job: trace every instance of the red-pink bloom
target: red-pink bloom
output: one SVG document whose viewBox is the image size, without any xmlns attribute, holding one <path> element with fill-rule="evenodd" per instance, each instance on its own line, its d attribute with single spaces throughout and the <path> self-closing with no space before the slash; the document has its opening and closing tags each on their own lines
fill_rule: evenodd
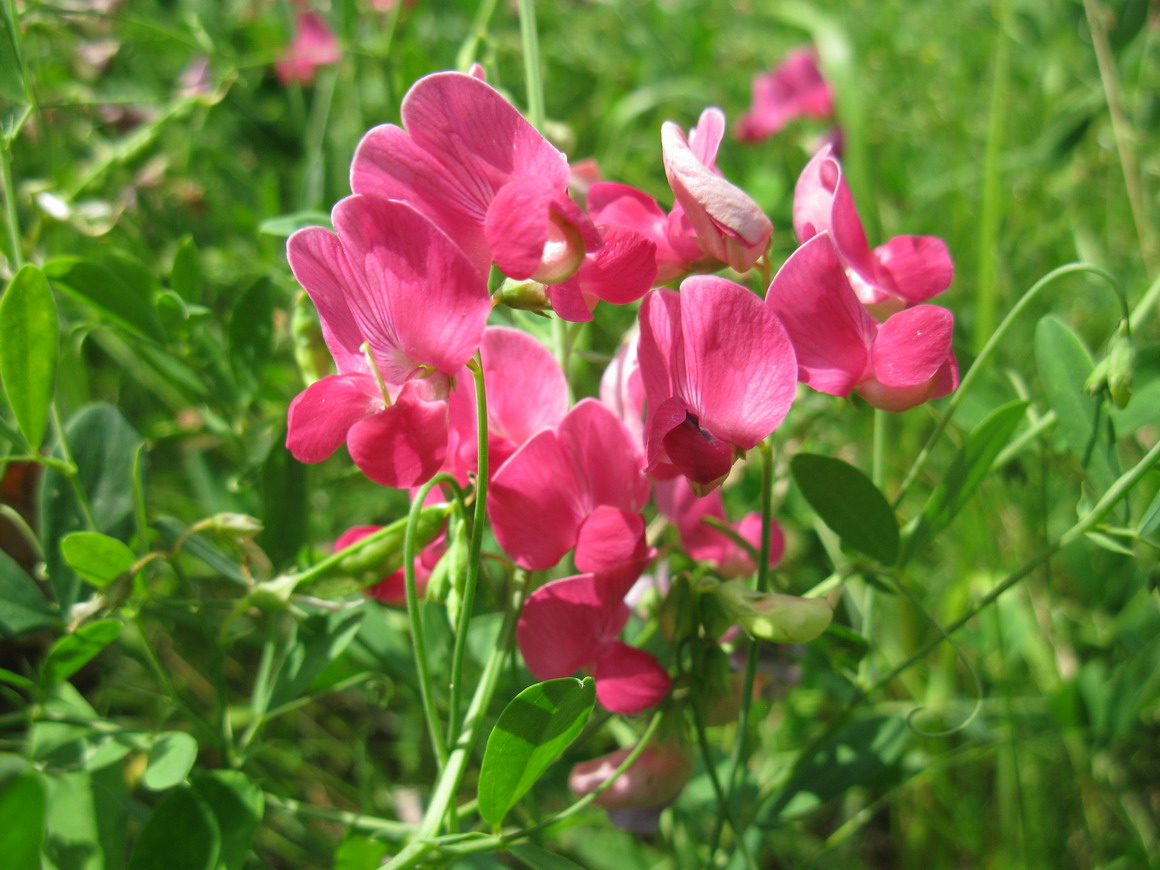
<svg viewBox="0 0 1160 870">
<path fill-rule="evenodd" d="M 790 339 L 779 320 L 760 298 L 741 285 L 715 276 L 694 276 L 683 281 L 680 293 L 660 288 L 647 295 L 640 311 L 641 336 L 638 354 L 647 398 L 646 448 L 649 473 L 662 478 L 682 473 L 700 494 L 710 491 L 723 481 L 739 453 L 750 449 L 776 429 L 786 415 L 794 398 L 797 367 Z"/>
<path fill-rule="evenodd" d="M 490 326 L 485 330 L 480 350 L 483 367 L 487 405 L 489 456 L 489 471 L 492 476 L 517 449 L 539 431 L 558 424 L 568 411 L 568 388 L 562 369 L 550 351 L 528 333 L 508 327 Z M 477 469 L 476 397 L 473 378 L 466 371 L 458 378 L 450 402 L 450 437 L 446 469 L 466 483 L 467 474 Z"/>
<path fill-rule="evenodd" d="M 415 574 L 417 593 L 422 595 L 435 568 L 448 548 L 445 535 L 441 533 L 415 557 Z M 392 605 L 403 605 L 406 601 L 405 570 L 401 567 L 366 590 L 368 595 L 385 604 Z M 335 541 L 334 548 L 336 552 L 344 550 L 383 527 L 374 525 L 354 527 L 346 531 Z"/>
<path fill-rule="evenodd" d="M 882 313 L 890 313 L 906 306 L 925 302 L 943 292 L 953 280 L 954 267 L 945 243 L 934 236 L 898 236 L 871 251 L 851 193 L 843 175 L 841 165 L 833 155 L 831 146 L 825 146 L 813 157 L 803 171 L 795 187 L 793 221 L 798 241 L 804 243 L 820 233 L 829 232 L 853 287 L 863 305 L 881 306 Z"/>
<path fill-rule="evenodd" d="M 705 520 L 710 517 L 725 522 L 726 516 L 720 490 L 715 490 L 700 498 L 684 478 L 678 477 L 670 481 L 658 481 L 654 487 L 655 500 L 660 511 L 678 530 L 682 547 L 693 560 L 713 564 L 722 578 L 728 579 L 751 575 L 756 571 L 756 565 L 748 553 L 728 536 Z M 733 530 L 760 552 L 761 544 L 761 518 L 759 513 L 753 511 L 732 525 Z M 784 552 L 785 541 L 780 525 L 774 520 L 771 525 L 770 544 L 770 565 L 774 566 L 779 562 Z"/>
<path fill-rule="evenodd" d="M 601 247 L 600 235 L 588 217 L 568 196 L 569 168 L 565 156 L 546 141 L 498 92 L 476 76 L 445 71 L 427 76 L 414 83 L 404 99 L 401 111 L 404 128 L 389 124 L 372 128 L 359 144 L 351 168 L 351 187 L 356 192 L 406 201 L 433 221 L 458 243 L 483 276 L 494 262 L 509 277 L 555 284 L 573 275 L 582 265 L 585 254 Z"/>
<path fill-rule="evenodd" d="M 690 130 L 688 139 L 675 123 L 668 121 L 662 125 L 662 152 L 666 174 L 677 201 L 704 251 L 740 273 L 750 269 L 768 248 L 773 230 L 772 224 L 757 204 L 742 190 L 724 179 L 715 168 L 717 152 L 725 131 L 725 118 L 720 109 L 711 106 L 703 112 L 696 127 Z"/>
<path fill-rule="evenodd" d="M 459 250 L 441 231 L 407 204 L 354 195 L 339 202 L 332 213 L 337 235 L 317 226 L 298 231 L 288 240 L 288 256 L 293 272 L 318 309 L 324 337 L 339 373 L 320 379 L 295 398 L 290 407 L 287 446 L 300 462 L 324 461 L 344 440 L 356 464 L 368 477 L 383 485 L 403 488 L 421 484 L 438 471 L 446 456 L 448 431 L 448 396 L 453 379 L 478 348 L 491 306 L 485 282 Z"/>
<path fill-rule="evenodd" d="M 812 237 L 788 259 L 771 282 L 765 305 L 780 317 L 793 342 L 799 368 L 798 379 L 814 389 L 831 395 L 846 396 L 856 391 L 873 406 L 890 411 L 902 411 L 952 392 L 958 384 L 958 367 L 952 351 L 953 315 L 947 309 L 933 305 L 919 305 L 896 313 L 880 325 L 858 299 L 829 232 Z"/>
<path fill-rule="evenodd" d="M 600 399 L 624 424 L 641 459 L 642 468 L 644 463 L 644 418 L 645 398 L 644 385 L 638 358 L 639 330 L 634 327 L 603 373 L 600 385 Z"/>
<path fill-rule="evenodd" d="M 643 556 L 644 519 L 640 514 L 649 497 L 649 488 L 628 433 L 613 413 L 595 399 L 585 399 L 574 406 L 557 426 L 540 431 L 515 452 L 494 475 L 488 501 L 488 510 L 497 541 L 513 560 L 530 571 L 550 568 L 575 546 L 575 565 L 581 572 L 598 572 Z"/>
<path fill-rule="evenodd" d="M 787 123 L 801 116 L 825 118 L 833 114 L 834 102 L 832 91 L 819 70 L 816 51 L 811 47 L 801 47 L 791 51 L 777 68 L 770 72 L 756 76 L 752 82 L 752 106 L 738 121 L 734 129 L 734 135 L 743 141 L 758 142 L 779 132 Z"/>
<path fill-rule="evenodd" d="M 276 65 L 276 73 L 283 84 L 297 83 L 308 85 L 312 83 L 318 68 L 338 63 L 342 56 L 338 39 L 323 17 L 314 12 L 299 10 L 296 14 L 296 26 L 295 35 Z"/>
<path fill-rule="evenodd" d="M 654 244 L 656 272 L 653 284 L 665 284 L 685 275 L 702 264 L 713 268 L 720 261 L 706 254 L 679 205 L 667 215 L 653 197 L 631 186 L 613 182 L 595 182 L 589 189 L 587 202 L 590 216 L 598 225 L 627 227 Z"/>
<path fill-rule="evenodd" d="M 603 300 L 613 304 L 626 304 L 641 298 L 654 285 L 657 274 L 655 243 L 632 229 L 618 224 L 599 228 L 602 244 L 596 252 L 587 254 L 578 272 L 572 277 L 547 287 L 547 293 L 554 311 L 563 319 L 574 322 L 585 322 L 593 319 L 592 313 L 598 301 Z"/>
<path fill-rule="evenodd" d="M 666 697 L 672 682 L 667 672 L 651 654 L 617 640 L 630 615 L 623 598 L 647 562 L 647 558 L 628 561 L 604 571 L 573 576 L 550 582 L 533 592 L 524 605 L 516 630 L 517 642 L 530 672 L 539 680 L 568 676 L 583 668 L 592 670 L 599 702 L 612 712 L 630 714 L 652 707 Z"/>
<path fill-rule="evenodd" d="M 655 807 L 661 807 L 674 800 L 692 775 L 693 767 L 686 748 L 675 740 L 659 740 L 645 747 L 635 762 L 605 791 L 594 800 L 596 804 L 610 810 Z M 633 748 L 629 747 L 574 766 L 569 777 L 569 788 L 580 797 L 592 792 L 610 778 L 631 752 Z"/>
</svg>

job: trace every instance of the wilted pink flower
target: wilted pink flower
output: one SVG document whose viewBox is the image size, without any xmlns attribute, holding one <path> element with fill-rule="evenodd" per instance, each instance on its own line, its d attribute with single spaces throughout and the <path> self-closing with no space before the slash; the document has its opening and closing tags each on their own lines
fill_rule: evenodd
<svg viewBox="0 0 1160 870">
<path fill-rule="evenodd" d="M 287 446 L 299 461 L 318 462 L 326 458 L 345 441 L 357 466 L 372 480 L 390 487 L 411 487 L 427 481 L 445 461 L 448 436 L 448 396 L 454 377 L 477 350 L 491 306 L 484 281 L 458 248 L 428 220 L 404 203 L 354 195 L 339 202 L 332 213 L 337 235 L 317 226 L 298 231 L 288 240 L 288 255 L 293 272 L 319 311 L 323 335 L 339 371 L 313 383 L 290 405 Z"/>
<path fill-rule="evenodd" d="M 693 774 L 693 768 L 687 749 L 677 741 L 669 739 L 652 743 L 645 748 L 635 762 L 605 791 L 594 800 L 596 804 L 610 810 L 657 807 L 663 807 L 675 799 Z M 629 747 L 574 766 L 569 778 L 569 787 L 580 797 L 592 792 L 610 778 L 633 750 Z"/>
<path fill-rule="evenodd" d="M 704 251 L 740 273 L 750 269 L 768 248 L 773 230 L 772 224 L 757 204 L 742 190 L 724 179 L 715 168 L 716 155 L 725 130 L 725 117 L 719 108 L 711 107 L 703 111 L 696 127 L 690 130 L 688 139 L 675 123 L 668 121 L 662 125 L 662 152 L 666 174 L 677 201 Z"/>
<path fill-rule="evenodd" d="M 831 89 L 819 71 L 816 51 L 811 47 L 801 47 L 791 51 L 780 65 L 771 72 L 756 76 L 752 82 L 752 107 L 738 120 L 733 134 L 742 141 L 758 142 L 778 132 L 789 122 L 803 115 L 818 118 L 825 118 L 833 114 L 834 101 Z"/>
<path fill-rule="evenodd" d="M 436 566 L 448 549 L 445 536 L 442 532 L 416 556 L 414 565 L 417 593 L 422 595 Z M 384 604 L 393 605 L 403 605 L 406 601 L 405 569 L 401 567 L 367 589 L 367 594 Z M 343 550 L 382 528 L 381 526 L 369 525 L 354 527 L 346 531 L 335 541 L 334 548 L 336 552 Z"/>
<path fill-rule="evenodd" d="M 756 571 L 756 564 L 747 552 L 721 531 L 704 520 L 710 517 L 725 522 L 726 516 L 720 490 L 715 490 L 700 498 L 682 476 L 669 481 L 658 481 L 653 487 L 658 510 L 677 528 L 683 549 L 694 561 L 707 562 L 716 567 L 720 576 L 726 579 L 750 575 Z M 761 518 L 759 513 L 752 512 L 731 525 L 735 532 L 759 551 L 761 546 Z M 784 552 L 785 540 L 780 526 L 775 520 L 771 522 L 770 549 L 770 566 L 777 565 Z"/>
<path fill-rule="evenodd" d="M 341 61 L 341 49 L 337 38 L 323 17 L 314 12 L 299 10 L 296 14 L 296 26 L 295 35 L 276 65 L 276 72 L 283 85 L 295 82 L 305 85 L 311 84 L 319 67 L 332 65 Z"/>
<path fill-rule="evenodd" d="M 945 242 L 934 236 L 898 236 L 883 245 L 871 250 L 839 161 L 832 155 L 832 146 L 825 146 L 813 157 L 803 171 L 795 187 L 793 221 L 798 241 L 804 243 L 820 233 L 829 232 L 844 268 L 849 272 L 851 285 L 864 305 L 880 306 L 881 314 L 890 313 L 906 306 L 925 302 L 943 292 L 953 280 L 954 268 Z"/>
<path fill-rule="evenodd" d="M 765 305 L 780 317 L 793 342 L 799 368 L 798 379 L 814 389 L 831 395 L 846 396 L 856 391 L 875 407 L 897 412 L 948 394 L 958 386 L 958 368 L 952 351 L 953 315 L 947 309 L 933 305 L 921 305 L 900 311 L 880 325 L 859 301 L 828 231 L 812 237 L 788 259 L 771 282 Z"/>
<path fill-rule="evenodd" d="M 513 560 L 530 571 L 550 568 L 575 546 L 575 564 L 579 571 L 595 573 L 643 556 L 644 519 L 640 514 L 649 497 L 649 488 L 626 429 L 613 413 L 598 401 L 586 398 L 573 407 L 557 426 L 540 431 L 520 447 L 494 475 L 488 501 L 488 509 L 497 541 Z"/>
<path fill-rule="evenodd" d="M 489 469 L 492 476 L 517 449 L 539 431 L 558 424 L 568 411 L 568 388 L 562 369 L 550 351 L 528 333 L 508 327 L 490 326 L 485 330 L 480 348 L 483 367 L 487 405 L 489 456 Z M 450 437 L 446 469 L 464 483 L 468 473 L 477 470 L 476 398 L 473 378 L 465 371 L 457 379 L 450 401 Z"/>
<path fill-rule="evenodd" d="M 539 681 L 567 676 L 583 668 L 592 670 L 599 702 L 612 712 L 629 714 L 640 712 L 660 702 L 668 693 L 672 683 L 668 673 L 650 653 L 625 644 L 617 639 L 630 615 L 623 598 L 647 562 L 646 558 L 632 560 L 598 573 L 587 573 L 549 582 L 532 593 L 525 604 L 516 628 L 517 642 L 529 670 Z"/>
<path fill-rule="evenodd" d="M 680 293 L 660 288 L 647 295 L 640 311 L 641 336 L 638 354 L 647 398 L 646 443 L 648 473 L 661 478 L 683 474 L 701 495 L 723 482 L 739 453 L 752 448 L 779 426 L 793 401 L 797 368 L 793 348 L 782 324 L 762 300 L 743 286 L 715 276 L 694 276 L 683 281 Z"/>
<path fill-rule="evenodd" d="M 565 156 L 553 147 L 498 92 L 477 77 L 455 72 L 428 74 L 413 85 L 402 103 L 403 128 L 390 124 L 373 127 L 360 142 L 350 170 L 353 191 L 408 202 L 452 237 L 484 276 L 493 262 L 509 277 L 553 284 L 578 272 L 587 253 L 598 250 L 602 239 L 587 215 L 568 197 L 569 169 Z"/>
</svg>

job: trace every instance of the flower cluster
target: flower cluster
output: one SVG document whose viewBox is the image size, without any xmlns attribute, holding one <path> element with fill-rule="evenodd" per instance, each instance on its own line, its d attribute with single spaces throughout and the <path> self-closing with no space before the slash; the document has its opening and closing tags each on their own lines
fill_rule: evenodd
<svg viewBox="0 0 1160 870">
<path fill-rule="evenodd" d="M 950 311 L 925 303 L 949 285 L 953 272 L 944 244 L 930 237 L 901 236 L 871 251 L 837 158 L 827 146 L 808 163 L 795 190 L 794 227 L 801 245 L 777 273 L 763 297 L 745 285 L 710 273 L 728 267 L 738 277 L 769 272 L 768 251 L 773 227 L 759 205 L 715 167 L 726 124 L 722 111 L 708 107 L 688 134 L 669 121 L 661 129 L 662 163 L 674 197 L 671 209 L 626 184 L 597 180 L 589 185 L 585 208 L 571 197 L 569 163 L 476 69 L 472 75 L 445 71 L 418 80 L 403 100 L 400 124 L 376 126 L 359 143 L 350 172 L 352 194 L 334 206 L 333 231 L 313 226 L 290 237 L 287 254 L 295 276 L 316 306 L 336 372 L 309 385 L 290 406 L 287 446 L 300 461 L 321 462 L 344 443 L 364 475 L 385 486 L 411 489 L 444 471 L 468 487 L 480 470 L 474 373 L 486 384 L 488 475 L 487 513 L 496 541 L 515 567 L 556 576 L 532 591 L 519 618 L 515 637 L 530 673 L 542 680 L 590 671 L 601 705 L 616 713 L 637 713 L 663 702 L 674 687 L 664 652 L 639 649 L 619 639 L 631 615 L 625 596 L 658 553 L 646 535 L 649 504 L 678 531 L 680 549 L 719 578 L 722 606 L 751 632 L 794 599 L 753 592 L 739 582 L 759 569 L 753 556 L 764 548 L 775 565 L 783 551 L 780 528 L 754 514 L 729 527 L 721 490 L 736 462 L 778 428 L 791 410 L 799 383 L 836 396 L 860 395 L 874 406 L 898 412 L 951 391 L 957 383 Z M 523 331 L 488 323 L 495 307 L 506 301 L 576 321 L 592 320 L 598 303 L 624 305 L 640 301 L 637 328 L 606 370 L 599 397 L 570 402 L 566 375 L 549 350 Z M 662 804 L 679 790 L 689 772 L 684 750 L 665 744 L 642 758 L 645 800 Z M 802 112 L 829 111 L 829 92 L 811 79 L 803 54 L 778 81 L 803 81 Z M 829 606 L 814 599 L 799 624 L 803 642 L 826 627 Z M 418 559 L 420 585 L 448 547 L 440 537 Z M 375 590 L 387 602 L 402 598 L 401 575 L 393 575 Z M 582 789 L 603 764 L 574 776 Z M 342 547 L 370 531 L 364 526 L 343 536 Z M 489 279 L 497 270 L 505 284 L 490 296 Z M 610 791 L 607 806 L 633 806 Z"/>
</svg>

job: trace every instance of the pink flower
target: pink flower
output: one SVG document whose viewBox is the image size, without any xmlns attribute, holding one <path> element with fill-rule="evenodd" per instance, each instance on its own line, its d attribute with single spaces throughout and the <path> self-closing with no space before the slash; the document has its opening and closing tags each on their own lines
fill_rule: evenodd
<svg viewBox="0 0 1160 870">
<path fill-rule="evenodd" d="M 840 163 L 832 154 L 832 146 L 824 146 L 807 164 L 795 187 L 793 218 L 795 232 L 800 242 L 805 243 L 819 233 L 829 232 L 844 268 L 849 272 L 851 285 L 864 305 L 882 306 L 881 313 L 891 313 L 909 305 L 925 302 L 943 292 L 953 280 L 954 268 L 945 242 L 934 236 L 898 236 L 871 251 L 851 193 L 843 175 Z"/>
<path fill-rule="evenodd" d="M 645 399 L 644 386 L 638 358 L 639 330 L 634 327 L 602 375 L 599 394 L 601 402 L 613 411 L 625 426 L 643 465 L 644 453 L 644 415 Z"/>
<path fill-rule="evenodd" d="M 310 11 L 301 10 L 296 13 L 296 30 L 295 35 L 276 65 L 276 72 L 283 85 L 295 82 L 305 85 L 311 84 L 319 67 L 337 64 L 341 59 L 341 49 L 337 38 L 322 16 Z"/>
<path fill-rule="evenodd" d="M 819 70 L 816 51 L 811 47 L 801 47 L 791 51 L 775 70 L 755 77 L 752 82 L 752 107 L 738 120 L 733 134 L 742 141 L 757 142 L 776 134 L 789 122 L 803 115 L 818 118 L 826 118 L 833 114 L 834 102 L 832 91 Z"/>
<path fill-rule="evenodd" d="M 726 522 L 723 500 L 718 489 L 702 497 L 698 497 L 686 480 L 679 477 L 669 481 L 659 481 L 654 485 L 655 500 L 660 511 L 677 528 L 683 549 L 693 560 L 713 564 L 722 578 L 727 579 L 751 575 L 756 571 L 756 565 L 748 553 L 722 532 L 704 520 L 710 517 Z M 759 513 L 753 512 L 731 525 L 735 532 L 760 552 L 761 543 L 761 518 Z M 785 543 L 783 532 L 774 520 L 771 529 L 770 566 L 776 565 L 783 555 Z"/>
<path fill-rule="evenodd" d="M 547 294 L 557 315 L 566 320 L 574 322 L 592 321 L 595 305 L 601 300 L 614 304 L 626 304 L 641 298 L 655 283 L 657 272 L 655 243 L 636 231 L 624 226 L 613 225 L 599 228 L 602 245 L 597 251 L 586 255 L 578 272 L 572 277 L 547 287 Z"/>
<path fill-rule="evenodd" d="M 567 195 L 570 171 L 565 156 L 554 148 L 497 92 L 478 77 L 455 72 L 428 74 L 413 85 L 402 103 L 403 128 L 388 123 L 369 130 L 359 145 L 350 170 L 353 191 L 408 202 L 451 236 L 485 277 L 493 261 L 508 277 L 550 283 L 562 281 L 579 271 L 586 253 L 598 250 L 602 239 L 591 221 Z"/>
<path fill-rule="evenodd" d="M 516 629 L 517 642 L 530 672 L 539 680 L 568 676 L 583 668 L 591 668 L 596 682 L 597 699 L 611 712 L 630 714 L 640 712 L 660 702 L 668 693 L 672 683 L 668 673 L 651 654 L 617 640 L 630 615 L 623 598 L 647 562 L 646 558 L 628 561 L 601 573 L 587 573 L 549 582 L 532 593 L 525 604 Z"/>
<path fill-rule="evenodd" d="M 487 405 L 489 455 L 489 469 L 492 476 L 517 449 L 539 431 L 560 423 L 568 410 L 568 386 L 559 364 L 549 350 L 527 333 L 509 327 L 491 326 L 485 330 L 480 348 L 483 367 Z M 458 379 L 450 400 L 450 435 L 447 469 L 462 482 L 466 482 L 467 473 L 477 470 L 476 403 L 474 381 L 465 371 Z"/>
<path fill-rule="evenodd" d="M 422 595 L 435 568 L 448 548 L 444 534 L 440 533 L 435 539 L 423 549 L 415 559 L 416 586 L 418 594 Z M 367 594 L 384 604 L 393 605 L 405 605 L 406 599 L 405 570 L 401 567 L 367 589 Z M 351 546 L 381 528 L 381 526 L 369 525 L 354 527 L 346 531 L 335 542 L 333 549 L 337 552 Z"/>
<path fill-rule="evenodd" d="M 429 479 L 445 461 L 448 435 L 448 396 L 453 379 L 478 348 L 491 306 L 484 281 L 456 246 L 423 216 L 404 203 L 354 195 L 339 202 L 332 213 L 337 235 L 317 226 L 296 232 L 287 243 L 291 269 L 320 312 L 323 336 L 339 371 L 310 385 L 290 405 L 287 446 L 299 461 L 319 463 L 345 441 L 356 465 L 371 479 L 390 487 L 412 487 Z"/>
<path fill-rule="evenodd" d="M 690 130 L 688 140 L 676 124 L 666 121 L 662 126 L 662 148 L 665 171 L 677 201 L 704 251 L 740 273 L 749 270 L 767 250 L 773 230 L 772 224 L 759 207 L 744 191 L 725 180 L 715 168 L 716 155 L 725 130 L 725 117 L 719 108 L 711 107 L 703 112 L 696 127 Z"/>
<path fill-rule="evenodd" d="M 649 489 L 626 429 L 606 407 L 590 398 L 576 404 L 556 427 L 540 431 L 520 447 L 494 475 L 488 501 L 488 510 L 497 542 L 520 565 L 533 571 L 552 567 L 574 546 L 576 568 L 583 572 L 599 572 L 644 555 L 644 521 L 640 513 L 649 499 Z"/>
<path fill-rule="evenodd" d="M 693 767 L 687 751 L 678 741 L 669 739 L 652 743 L 645 748 L 635 762 L 605 791 L 594 800 L 596 804 L 610 810 L 657 807 L 663 807 L 675 799 L 692 775 Z M 574 766 L 569 778 L 569 787 L 579 797 L 592 792 L 610 778 L 633 750 L 629 747 Z"/>
<path fill-rule="evenodd" d="M 653 284 L 665 284 L 685 275 L 704 261 L 706 266 L 714 266 L 717 261 L 705 253 L 679 205 L 667 215 L 654 198 L 628 185 L 611 182 L 596 182 L 591 185 L 588 194 L 588 207 L 591 217 L 598 225 L 627 227 L 654 244 L 656 272 Z"/>
<path fill-rule="evenodd" d="M 952 351 L 953 315 L 947 309 L 932 305 L 921 305 L 900 311 L 880 325 L 858 300 L 829 232 L 812 237 L 789 258 L 771 282 L 765 305 L 781 319 L 793 342 L 799 368 L 798 379 L 814 389 L 831 395 L 846 396 L 856 391 L 875 407 L 897 412 L 950 393 L 958 384 L 957 364 Z"/>
<path fill-rule="evenodd" d="M 739 453 L 752 448 L 780 425 L 793 402 L 797 365 L 788 335 L 773 312 L 755 295 L 737 283 L 713 276 L 694 276 L 683 281 L 680 294 L 660 288 L 647 295 L 640 311 L 641 332 L 639 358 L 647 400 L 646 440 L 647 472 L 661 478 L 683 474 L 701 495 L 722 483 Z"/>
</svg>

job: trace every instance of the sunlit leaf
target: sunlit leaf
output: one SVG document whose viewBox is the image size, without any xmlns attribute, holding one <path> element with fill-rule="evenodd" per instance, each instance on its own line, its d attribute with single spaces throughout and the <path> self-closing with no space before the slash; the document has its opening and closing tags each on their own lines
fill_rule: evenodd
<svg viewBox="0 0 1160 870">
<path fill-rule="evenodd" d="M 60 545 L 63 558 L 82 578 L 98 588 L 102 588 L 130 570 L 137 560 L 135 554 L 120 540 L 95 532 L 81 532 L 70 533 L 63 538 Z"/>
<path fill-rule="evenodd" d="M 53 394 L 57 358 L 58 332 L 56 308 L 52 292 L 44 275 L 35 265 L 25 265 L 12 280 L 0 300 L 0 374 L 8 400 L 20 429 L 31 448 L 37 450 L 44 438 Z"/>
<path fill-rule="evenodd" d="M 41 870 L 40 851 L 44 836 L 46 809 L 46 789 L 42 776 L 23 759 L 16 756 L 4 755 L 0 757 L 0 853 L 5 870 Z"/>
<path fill-rule="evenodd" d="M 331 230 L 331 219 L 328 213 L 320 211 L 308 210 L 274 217 L 263 221 L 259 227 L 259 233 L 281 237 L 288 237 L 298 230 L 310 226 L 319 225 Z"/>
<path fill-rule="evenodd" d="M 168 789 L 184 781 L 195 763 L 198 753 L 198 744 L 193 736 L 185 732 L 176 731 L 162 734 L 158 736 L 149 751 L 147 766 L 141 782 L 148 788 L 157 791 Z"/>
<path fill-rule="evenodd" d="M 500 824 L 505 815 L 577 736 L 589 717 L 595 703 L 595 681 L 589 676 L 581 680 L 569 677 L 538 683 L 520 692 L 502 712 L 487 742 L 481 769 L 479 787 L 479 810 L 484 819 L 494 825 Z"/>
</svg>

